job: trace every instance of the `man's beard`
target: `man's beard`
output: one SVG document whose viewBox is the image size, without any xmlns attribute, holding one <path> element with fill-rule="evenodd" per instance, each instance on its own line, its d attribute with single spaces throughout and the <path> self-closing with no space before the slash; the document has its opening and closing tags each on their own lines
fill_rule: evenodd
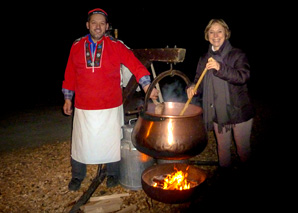
<svg viewBox="0 0 298 213">
<path fill-rule="evenodd" d="M 98 41 L 102 38 L 104 34 L 98 34 L 90 32 L 91 38 L 96 41 Z"/>
</svg>

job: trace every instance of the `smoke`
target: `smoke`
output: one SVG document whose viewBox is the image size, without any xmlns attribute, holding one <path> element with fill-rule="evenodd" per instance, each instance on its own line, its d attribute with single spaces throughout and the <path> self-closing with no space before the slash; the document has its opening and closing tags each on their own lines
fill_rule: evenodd
<svg viewBox="0 0 298 213">
<path fill-rule="evenodd" d="M 185 90 L 185 86 L 182 85 L 181 81 L 179 81 L 176 79 L 175 81 L 169 84 L 169 83 L 164 84 L 162 88 L 161 88 L 164 101 L 169 102 L 186 102 L 187 100 L 187 96 Z"/>
</svg>

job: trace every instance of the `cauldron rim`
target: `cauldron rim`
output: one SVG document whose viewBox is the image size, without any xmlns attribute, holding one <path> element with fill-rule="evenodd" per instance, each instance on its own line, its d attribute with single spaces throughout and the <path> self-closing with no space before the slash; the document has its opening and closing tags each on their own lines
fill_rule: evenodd
<svg viewBox="0 0 298 213">
<path fill-rule="evenodd" d="M 179 115 L 185 104 L 186 103 L 178 102 L 162 102 L 165 104 L 164 107 L 164 113 L 162 114 L 155 114 L 155 104 L 151 103 L 148 103 L 148 106 L 146 111 L 142 111 L 141 116 L 145 114 L 151 116 L 156 117 L 181 119 L 189 117 L 194 117 L 202 115 L 203 111 L 203 109 L 199 106 L 193 104 L 189 104 L 188 107 L 183 115 Z M 173 109 L 173 105 L 176 109 L 174 114 L 168 114 L 166 110 L 172 107 Z"/>
</svg>

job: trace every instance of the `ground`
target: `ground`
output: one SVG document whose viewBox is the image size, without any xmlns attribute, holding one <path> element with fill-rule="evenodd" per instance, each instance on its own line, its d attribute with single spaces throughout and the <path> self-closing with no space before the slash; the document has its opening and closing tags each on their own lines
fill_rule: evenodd
<svg viewBox="0 0 298 213">
<path fill-rule="evenodd" d="M 72 117 L 66 116 L 62 113 L 62 106 L 57 105 L 55 106 L 36 106 L 22 109 L 17 111 L 9 112 L 4 115 L 1 115 L 0 124 L 0 136 L 1 134 L 0 143 L 0 153 L 10 151 L 22 147 L 26 147 L 31 148 L 43 145 L 43 144 L 62 141 L 69 140 L 71 133 L 71 127 Z"/>
<path fill-rule="evenodd" d="M 77 192 L 69 192 L 67 186 L 71 177 L 70 170 L 70 148 L 71 118 L 62 114 L 61 106 L 41 106 L 22 110 L 2 116 L 0 122 L 0 155 L 1 159 L 0 170 L 0 212 L 68 212 L 75 203 L 89 186 L 96 174 L 97 165 L 88 165 L 87 178 L 83 181 L 81 189 Z M 238 165 L 234 147 L 232 147 L 235 164 L 233 170 L 227 172 L 218 170 L 217 165 L 197 165 L 206 172 L 207 178 L 201 190 L 192 202 L 181 204 L 166 204 L 150 199 L 143 190 L 133 191 L 125 188 L 120 185 L 114 188 L 107 188 L 104 181 L 97 189 L 92 196 L 96 196 L 127 192 L 131 195 L 122 199 L 124 200 L 121 209 L 134 203 L 137 207 L 137 212 L 193 212 L 201 210 L 221 210 L 238 211 L 240 207 L 249 210 L 274 209 L 281 206 L 285 211 L 286 205 L 282 203 L 284 195 L 279 191 L 280 187 L 276 177 L 279 171 L 277 167 L 270 165 L 272 154 L 265 153 L 264 150 L 271 151 L 267 141 L 273 139 L 266 134 L 271 131 L 273 111 L 261 102 L 254 101 L 257 112 L 253 128 L 252 136 L 253 158 L 250 164 L 243 168 Z M 199 161 L 217 161 L 216 145 L 212 131 L 208 134 L 209 140 L 207 147 L 201 154 L 191 159 Z"/>
</svg>

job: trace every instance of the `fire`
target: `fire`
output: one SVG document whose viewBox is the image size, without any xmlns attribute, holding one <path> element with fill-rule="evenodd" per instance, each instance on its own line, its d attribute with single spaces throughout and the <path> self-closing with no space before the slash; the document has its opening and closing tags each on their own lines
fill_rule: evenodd
<svg viewBox="0 0 298 213">
<path fill-rule="evenodd" d="M 155 177 L 153 180 L 154 182 L 153 187 L 159 187 L 165 190 L 185 190 L 190 189 L 191 185 L 191 182 L 187 180 L 188 173 L 187 172 L 189 166 L 187 166 L 185 174 L 184 172 L 180 170 L 179 172 L 175 166 L 174 169 L 177 172 L 174 172 L 171 174 L 166 175 L 165 179 L 159 180 L 160 178 Z"/>
</svg>

